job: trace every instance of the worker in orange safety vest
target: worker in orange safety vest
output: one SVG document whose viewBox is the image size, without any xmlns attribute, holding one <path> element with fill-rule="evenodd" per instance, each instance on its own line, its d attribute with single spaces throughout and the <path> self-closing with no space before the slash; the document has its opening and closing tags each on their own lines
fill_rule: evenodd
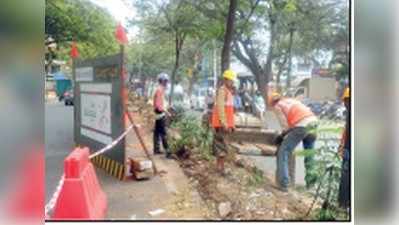
<svg viewBox="0 0 399 225">
<path fill-rule="evenodd" d="M 159 84 L 154 94 L 153 100 L 154 104 L 155 119 L 155 123 L 153 137 L 153 142 L 154 154 L 163 154 L 160 150 L 160 143 L 161 141 L 167 158 L 171 159 L 171 153 L 168 146 L 167 137 L 166 116 L 171 116 L 167 109 L 168 107 L 166 99 L 166 90 L 169 80 L 169 75 L 165 73 L 160 73 L 158 76 L 158 80 Z"/>
<path fill-rule="evenodd" d="M 305 150 L 312 149 L 314 148 L 314 144 L 316 140 L 316 135 L 312 131 L 317 128 L 318 120 L 310 108 L 309 108 L 299 101 L 292 98 L 283 98 L 279 93 L 275 92 L 269 96 L 268 103 L 271 106 L 279 121 L 283 131 L 278 144 L 276 180 L 279 189 L 285 192 L 288 192 L 288 186 L 290 182 L 288 165 L 292 152 L 301 141 Z M 313 186 L 317 178 L 311 173 L 313 164 L 313 156 L 307 155 L 305 159 L 306 177 L 305 175 L 306 186 L 309 188 Z"/>
<path fill-rule="evenodd" d="M 233 89 L 234 82 L 236 79 L 236 73 L 229 69 L 223 72 L 223 83 L 217 90 L 215 103 L 213 107 L 212 114 L 210 122 L 211 126 L 214 130 L 214 134 L 213 151 L 217 159 L 216 165 L 219 172 L 224 174 L 224 161 L 228 151 L 228 142 L 229 134 L 233 131 L 235 127 L 234 118 L 234 106 L 233 101 L 234 97 L 232 93 Z"/>
</svg>

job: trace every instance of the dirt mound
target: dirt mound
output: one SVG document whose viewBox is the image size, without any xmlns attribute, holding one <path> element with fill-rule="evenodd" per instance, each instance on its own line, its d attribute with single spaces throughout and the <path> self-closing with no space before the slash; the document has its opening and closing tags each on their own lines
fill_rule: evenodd
<svg viewBox="0 0 399 225">
<path fill-rule="evenodd" d="M 288 220 L 294 220 L 303 219 L 309 209 L 311 202 L 311 198 L 298 193 L 294 190 L 289 193 L 285 193 L 281 192 L 275 188 L 273 182 L 248 162 L 243 163 L 242 159 L 229 162 L 226 166 L 226 174 L 222 175 L 217 172 L 214 161 L 210 161 L 204 160 L 199 154 L 194 154 L 189 158 L 180 162 L 184 172 L 190 179 L 198 191 L 202 198 L 214 212 L 218 212 L 220 206 L 224 206 L 227 202 L 231 207 L 227 215 L 223 217 L 219 213 L 220 219 L 247 220 L 277 220 L 281 219 Z"/>
</svg>

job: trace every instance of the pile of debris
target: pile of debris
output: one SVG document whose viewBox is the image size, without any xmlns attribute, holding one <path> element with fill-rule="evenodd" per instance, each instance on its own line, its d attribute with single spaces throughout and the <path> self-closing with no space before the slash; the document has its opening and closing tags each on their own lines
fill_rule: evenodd
<svg viewBox="0 0 399 225">
<path fill-rule="evenodd" d="M 281 192 L 275 187 L 272 176 L 265 174 L 254 166 L 252 162 L 236 154 L 229 158 L 225 165 L 226 173 L 222 175 L 217 171 L 214 158 L 209 159 L 204 157 L 201 152 L 194 149 L 187 149 L 190 154 L 180 155 L 178 161 L 184 173 L 188 178 L 190 182 L 188 189 L 193 188 L 199 193 L 201 200 L 205 205 L 198 205 L 190 202 L 189 197 L 182 197 L 179 202 L 170 207 L 178 212 L 185 208 L 189 209 L 196 205 L 205 211 L 206 219 L 256 220 L 293 220 L 306 219 L 307 212 L 311 206 L 313 198 L 310 194 L 304 193 L 299 194 L 296 190 L 292 190 L 288 193 Z M 147 129 L 151 128 L 154 120 L 154 115 L 151 104 L 141 97 L 131 93 L 129 96 L 129 111 L 142 115 L 137 117 L 138 122 L 144 125 Z M 168 135 L 178 139 L 181 135 L 177 130 L 170 129 Z M 189 189 L 187 193 L 192 193 Z"/>
<path fill-rule="evenodd" d="M 242 220 L 293 220 L 304 219 L 311 205 L 312 200 L 311 196 L 303 193 L 299 194 L 295 189 L 288 193 L 284 193 L 276 189 L 270 177 L 268 177 L 261 171 L 254 166 L 251 162 L 237 156 L 226 164 L 226 174 L 222 175 L 216 169 L 214 160 L 206 160 L 198 154 L 193 153 L 189 159 L 181 160 L 180 164 L 184 172 L 189 178 L 192 184 L 197 190 L 210 209 L 221 219 Z"/>
</svg>

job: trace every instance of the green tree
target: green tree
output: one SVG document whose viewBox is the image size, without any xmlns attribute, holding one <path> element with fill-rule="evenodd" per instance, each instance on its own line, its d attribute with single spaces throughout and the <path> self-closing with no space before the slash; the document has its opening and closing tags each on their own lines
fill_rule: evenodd
<svg viewBox="0 0 399 225">
<path fill-rule="evenodd" d="M 135 41 L 130 44 L 127 51 L 128 59 L 128 67 L 133 76 L 131 78 L 134 76 L 139 79 L 145 84 L 147 80 L 155 80 L 156 76 L 160 73 L 166 71 L 170 71 L 174 64 L 173 60 L 174 48 L 169 43 L 168 37 L 152 38 L 138 37 L 134 38 Z"/>
<path fill-rule="evenodd" d="M 71 41 L 76 41 L 82 58 L 96 57 L 116 53 L 118 49 L 118 45 L 114 40 L 114 34 L 116 22 L 110 14 L 102 8 L 87 0 L 46 0 L 45 11 L 45 32 L 46 36 L 51 36 L 59 46 L 59 49 L 57 57 L 61 59 L 67 59 Z"/>
<path fill-rule="evenodd" d="M 169 45 L 173 42 L 174 50 L 174 64 L 171 70 L 171 93 L 173 93 L 175 82 L 182 79 L 179 75 L 187 74 L 189 68 L 192 74 L 189 80 L 189 90 L 192 90 L 192 86 L 198 77 L 200 67 L 199 64 L 202 59 L 200 52 L 205 44 L 213 37 L 215 32 L 212 28 L 207 31 L 207 24 L 211 24 L 208 18 L 204 18 L 197 12 L 194 2 L 182 0 L 176 0 L 160 3 L 157 1 L 154 0 L 150 1 L 136 1 L 135 6 L 139 12 L 138 17 L 131 24 L 138 27 L 145 37 L 153 39 L 158 39 L 166 37 L 169 41 Z M 170 97 L 170 103 L 172 100 L 173 94 Z M 181 59 L 183 54 L 184 56 L 183 60 Z M 185 51 L 185 45 L 187 48 Z"/>
<path fill-rule="evenodd" d="M 297 57 L 311 60 L 316 66 L 322 64 L 318 61 L 318 57 L 322 52 L 334 51 L 334 64 L 341 64 L 348 61 L 347 52 L 336 49 L 348 42 L 348 8 L 347 1 L 341 0 L 327 0 L 323 1 L 311 0 L 238 0 L 234 15 L 235 23 L 234 29 L 227 32 L 226 25 L 230 7 L 229 0 L 214 1 L 210 0 L 199 0 L 195 1 L 185 0 L 168 1 L 161 5 L 157 5 L 158 1 L 151 1 L 138 1 L 141 5 L 140 11 L 141 29 L 148 37 L 167 36 L 173 43 L 175 47 L 175 64 L 172 71 L 173 77 L 179 73 L 186 74 L 189 67 L 195 73 L 195 64 L 192 59 L 201 59 L 201 57 L 193 57 L 200 51 L 208 50 L 222 52 L 222 47 L 227 33 L 234 34 L 232 40 L 233 44 L 231 50 L 234 56 L 251 71 L 254 76 L 258 86 L 264 93 L 264 99 L 267 99 L 266 85 L 272 78 L 272 72 L 277 72 L 277 82 L 282 74 L 291 75 L 292 58 Z M 286 83 L 290 86 L 290 75 Z M 343 74 L 342 69 L 336 73 Z M 183 53 L 183 61 L 179 59 Z M 214 60 L 213 65 L 219 60 Z"/>
<path fill-rule="evenodd" d="M 349 37 L 345 34 L 337 35 L 339 30 L 344 31 L 348 31 L 345 20 L 348 11 L 347 2 L 340 0 L 328 0 L 324 1 L 308 0 L 270 0 L 266 1 L 252 0 L 247 5 L 243 4 L 238 10 L 239 23 L 238 27 L 242 31 L 236 31 L 233 53 L 254 75 L 258 86 L 264 93 L 264 99 L 267 100 L 266 84 L 272 79 L 273 65 L 278 65 L 277 81 L 284 70 L 287 75 L 287 85 L 290 86 L 290 78 L 293 56 L 314 59 L 321 51 L 336 50 L 336 43 L 345 43 L 345 40 L 333 41 L 338 37 Z"/>
</svg>

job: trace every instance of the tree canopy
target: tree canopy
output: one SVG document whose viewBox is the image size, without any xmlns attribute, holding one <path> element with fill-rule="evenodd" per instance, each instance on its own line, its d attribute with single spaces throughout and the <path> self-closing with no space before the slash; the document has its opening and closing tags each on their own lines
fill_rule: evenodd
<svg viewBox="0 0 399 225">
<path fill-rule="evenodd" d="M 82 58 L 86 58 L 93 57 L 115 53 L 118 49 L 118 45 L 114 40 L 114 33 L 116 22 L 110 14 L 104 9 L 87 0 L 46 0 L 45 11 L 45 32 L 46 36 L 51 36 L 59 46 L 58 58 L 67 60 L 70 43 L 76 41 Z"/>
<path fill-rule="evenodd" d="M 280 77 L 285 76 L 289 87 L 292 70 L 292 58 L 312 63 L 316 67 L 330 67 L 339 78 L 349 77 L 349 64 L 349 2 L 345 0 L 221 0 L 170 0 L 166 1 L 154 0 L 123 0 L 132 4 L 136 11 L 135 17 L 131 20 L 128 28 L 135 28 L 138 32 L 127 50 L 129 56 L 128 67 L 132 73 L 142 78 L 155 76 L 162 71 L 170 73 L 173 81 L 188 81 L 190 87 L 201 75 L 209 77 L 216 73 L 220 75 L 220 70 L 215 68 L 222 68 L 225 63 L 222 59 L 231 54 L 253 74 L 258 86 L 263 89 L 272 79 L 280 83 Z M 70 42 L 76 40 L 82 58 L 111 54 L 119 50 L 113 36 L 116 23 L 109 13 L 88 0 L 46 0 L 46 35 L 53 37 L 60 47 L 59 58 L 67 58 Z M 228 19 L 234 19 L 234 28 L 228 31 Z M 327 53 L 332 56 L 326 61 L 320 58 Z"/>
<path fill-rule="evenodd" d="M 332 58 L 327 64 L 332 68 L 337 63 L 342 64 L 336 74 L 342 77 L 347 76 L 348 52 L 342 51 L 342 46 L 348 46 L 349 40 L 349 8 L 348 1 L 342 0 L 238 0 L 234 12 L 235 25 L 232 34 L 231 52 L 254 76 L 259 87 L 265 87 L 267 83 L 277 77 L 278 84 L 282 75 L 287 76 L 287 83 L 289 87 L 293 57 L 312 62 L 317 67 L 323 67 L 326 63 L 319 60 L 320 56 L 328 52 L 332 52 Z M 135 1 L 135 5 L 140 13 L 137 20 L 133 22 L 131 26 L 138 26 L 143 34 L 145 40 L 164 39 L 163 45 L 175 45 L 174 55 L 170 50 L 164 57 L 169 59 L 174 58 L 175 66 L 169 65 L 173 77 L 176 73 L 178 78 L 188 69 L 199 63 L 188 60 L 180 60 L 181 55 L 191 51 L 190 59 L 206 60 L 211 68 L 213 63 L 209 54 L 204 57 L 194 57 L 192 50 L 197 48 L 201 52 L 208 52 L 212 49 L 221 54 L 226 32 L 226 23 L 229 13 L 230 0 L 215 1 L 211 0 L 177 0 L 163 1 L 152 0 L 148 1 Z M 218 64 L 224 64 L 217 59 Z M 212 45 L 208 43 L 217 43 Z"/>
</svg>

